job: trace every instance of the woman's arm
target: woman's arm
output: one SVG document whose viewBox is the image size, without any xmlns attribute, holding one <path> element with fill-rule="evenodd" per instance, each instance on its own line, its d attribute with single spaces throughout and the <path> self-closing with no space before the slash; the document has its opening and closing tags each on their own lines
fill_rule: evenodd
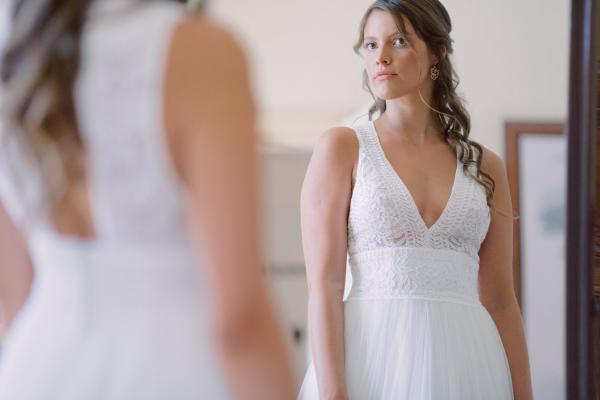
<svg viewBox="0 0 600 400">
<path fill-rule="evenodd" d="M 8 215 L 0 202 L 0 341 L 28 296 L 33 277 L 33 270 L 27 250 L 26 244 L 21 234 Z"/>
<path fill-rule="evenodd" d="M 345 372 L 343 299 L 347 252 L 347 225 L 352 183 L 352 173 L 358 151 L 357 135 L 350 128 L 334 128 L 323 135 L 314 150 L 304 182 L 301 197 L 301 213 L 303 245 L 307 270 L 309 293 L 309 302 L 308 309 L 311 346 L 321 400 L 340 399 L 347 399 Z"/>
<path fill-rule="evenodd" d="M 189 191 L 189 204 L 190 220 L 204 264 L 203 275 L 207 280 L 218 350 L 235 397 L 241 399 L 292 399 L 294 395 L 294 384 L 283 339 L 269 300 L 263 271 L 259 237 L 258 192 L 254 111 L 245 59 L 241 50 L 230 35 L 205 20 L 199 18 L 182 23 L 175 32 L 167 78 L 166 95 L 166 123 L 173 160 L 181 178 Z"/>
<path fill-rule="evenodd" d="M 480 262 L 479 284 L 481 301 L 492 317 L 499 331 L 507 356 L 510 368 L 515 400 L 532 400 L 532 392 L 529 362 L 522 320 L 513 285 L 513 220 L 511 216 L 504 216 L 492 210 L 489 230 L 479 252 Z M 494 197 L 494 206 L 506 213 L 511 215 L 512 205 L 507 176 L 503 161 L 494 153 L 484 148 L 482 169 L 495 179 L 496 187 Z"/>
</svg>

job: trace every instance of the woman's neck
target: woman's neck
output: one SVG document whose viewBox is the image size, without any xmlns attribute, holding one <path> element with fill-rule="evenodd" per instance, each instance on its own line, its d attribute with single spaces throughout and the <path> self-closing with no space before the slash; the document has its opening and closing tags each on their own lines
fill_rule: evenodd
<svg viewBox="0 0 600 400">
<path fill-rule="evenodd" d="M 386 102 L 386 110 L 382 116 L 377 120 L 380 127 L 387 133 L 416 146 L 422 146 L 432 141 L 439 142 L 442 137 L 440 132 L 441 128 L 437 114 L 424 104 L 418 92 L 395 99 Z M 423 97 L 431 104 L 431 100 L 427 100 L 428 97 Z"/>
</svg>

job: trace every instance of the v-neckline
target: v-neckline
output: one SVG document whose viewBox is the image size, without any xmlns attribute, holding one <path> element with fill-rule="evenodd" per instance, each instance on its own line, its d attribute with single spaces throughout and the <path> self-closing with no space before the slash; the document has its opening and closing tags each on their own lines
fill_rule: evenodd
<svg viewBox="0 0 600 400">
<path fill-rule="evenodd" d="M 459 176 L 459 169 L 460 163 L 458 155 L 458 149 L 456 152 L 456 165 L 451 190 L 445 205 L 437 219 L 428 228 L 417 206 L 412 194 L 404 182 L 387 157 L 383 148 L 373 121 L 369 121 L 370 132 L 374 139 L 375 144 L 388 174 L 394 177 L 394 178 L 398 183 L 401 190 L 403 190 L 411 205 L 410 206 L 420 224 L 422 229 L 427 233 L 430 233 L 443 219 L 448 212 L 454 197 Z"/>
</svg>

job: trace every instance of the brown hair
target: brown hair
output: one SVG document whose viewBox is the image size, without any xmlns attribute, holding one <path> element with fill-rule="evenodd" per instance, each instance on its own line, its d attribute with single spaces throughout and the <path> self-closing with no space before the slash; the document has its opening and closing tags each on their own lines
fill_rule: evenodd
<svg viewBox="0 0 600 400">
<path fill-rule="evenodd" d="M 47 210 L 54 211 L 85 178 L 83 145 L 76 113 L 74 87 L 79 71 L 81 51 L 81 37 L 87 14 L 93 0 L 14 0 L 12 7 L 12 28 L 5 51 L 1 58 L 0 75 L 5 93 L 1 116 L 8 124 L 8 130 L 18 139 L 25 143 L 42 177 L 44 196 L 43 203 Z M 171 0 L 184 4 L 184 0 Z M 141 4 L 144 0 L 132 0 Z"/>
<path fill-rule="evenodd" d="M 470 130 L 470 117 L 461 99 L 456 92 L 459 80 L 449 56 L 453 51 L 450 35 L 452 28 L 450 16 L 439 0 L 376 0 L 366 11 L 360 24 L 359 39 L 354 47 L 355 52 L 359 53 L 364 40 L 364 29 L 368 18 L 374 10 L 381 10 L 390 13 L 395 20 L 400 32 L 407 33 L 402 16 L 409 20 L 418 36 L 426 43 L 428 48 L 438 59 L 439 78 L 433 82 L 433 104 L 429 106 L 421 96 L 427 106 L 437 113 L 443 132 L 443 136 L 450 144 L 460 147 L 459 157 L 463 163 L 463 169 L 473 177 L 485 189 L 488 206 L 493 207 L 492 200 L 495 187 L 494 179 L 481 169 L 483 154 L 481 145 L 469 138 Z M 369 79 L 365 69 L 363 76 L 363 85 L 374 99 L 374 104 L 369 110 L 369 119 L 376 113 L 383 114 L 386 109 L 386 101 L 376 97 L 369 86 Z M 469 165 L 475 165 L 477 171 L 473 173 L 468 169 Z"/>
</svg>

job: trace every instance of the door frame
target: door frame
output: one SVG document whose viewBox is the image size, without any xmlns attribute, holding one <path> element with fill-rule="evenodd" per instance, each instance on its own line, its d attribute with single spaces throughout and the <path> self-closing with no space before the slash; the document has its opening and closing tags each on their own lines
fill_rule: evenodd
<svg viewBox="0 0 600 400">
<path fill-rule="evenodd" d="M 592 291 L 593 241 L 593 223 L 595 195 L 596 132 L 597 58 L 598 0 L 571 0 L 571 23 L 569 89 L 569 112 L 567 128 L 568 139 L 567 194 L 567 225 L 566 229 L 567 251 L 567 313 L 566 317 L 567 325 L 567 399 L 572 400 L 592 400 L 593 383 L 592 370 L 592 320 L 597 312 Z"/>
</svg>

